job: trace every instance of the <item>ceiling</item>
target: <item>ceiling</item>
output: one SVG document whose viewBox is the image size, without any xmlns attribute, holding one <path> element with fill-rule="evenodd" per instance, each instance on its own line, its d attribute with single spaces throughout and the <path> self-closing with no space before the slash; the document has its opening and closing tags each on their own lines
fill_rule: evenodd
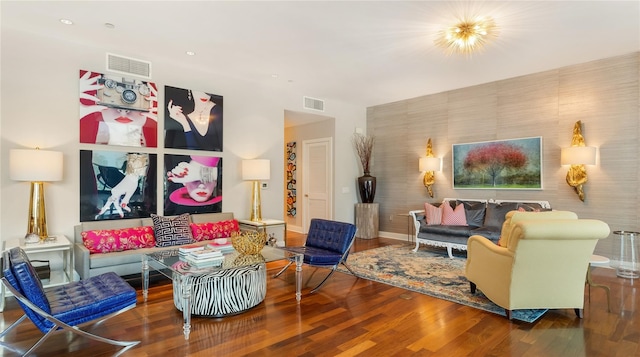
<svg viewBox="0 0 640 357">
<path fill-rule="evenodd" d="M 366 107 L 537 72 L 592 60 L 640 51 L 640 1 L 634 1 L 359 1 L 325 1 L 319 2 L 295 1 L 228 1 L 4 1 L 0 2 L 2 31 L 12 28 L 108 49 L 116 49 L 118 54 L 151 61 L 162 58 L 170 62 L 186 63 L 205 72 L 218 73 L 266 85 L 286 86 L 298 93 L 327 101 L 336 100 Z M 433 36 L 442 27 L 453 24 L 457 15 L 465 12 L 493 16 L 500 29 L 500 36 L 481 52 L 469 57 L 457 55 L 448 56 L 433 44 Z M 75 23 L 70 26 L 61 24 L 60 18 L 70 19 Z M 196 56 L 186 56 L 185 51 L 196 51 Z M 106 28 L 105 23 L 112 23 L 115 28 Z"/>
</svg>

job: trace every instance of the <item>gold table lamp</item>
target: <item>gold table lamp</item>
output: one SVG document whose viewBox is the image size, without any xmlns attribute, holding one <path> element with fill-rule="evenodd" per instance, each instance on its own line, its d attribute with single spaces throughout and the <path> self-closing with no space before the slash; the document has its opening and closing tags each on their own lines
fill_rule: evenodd
<svg viewBox="0 0 640 357">
<path fill-rule="evenodd" d="M 63 156 L 62 152 L 39 150 L 38 148 L 34 150 L 22 149 L 15 149 L 10 151 L 10 179 L 18 181 L 30 181 L 30 196 L 27 233 L 25 236 L 27 242 L 32 242 L 33 238 L 37 236 L 41 240 L 45 240 L 48 236 L 46 217 L 44 191 L 44 182 L 57 181 L 62 180 L 63 172 Z"/>
<path fill-rule="evenodd" d="M 253 181 L 250 220 L 258 222 L 262 220 L 261 212 L 260 183 L 261 180 L 270 180 L 270 160 L 264 159 L 254 159 L 250 160 L 242 160 L 242 172 L 243 180 Z"/>
</svg>

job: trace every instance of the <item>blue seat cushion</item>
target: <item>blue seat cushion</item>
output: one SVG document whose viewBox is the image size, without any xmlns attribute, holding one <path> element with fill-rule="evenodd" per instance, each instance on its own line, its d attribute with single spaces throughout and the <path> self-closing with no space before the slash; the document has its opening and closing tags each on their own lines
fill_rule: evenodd
<svg viewBox="0 0 640 357">
<path fill-rule="evenodd" d="M 340 263 L 342 257 L 341 253 L 319 248 L 313 247 L 287 247 L 285 250 L 301 254 L 304 254 L 304 263 L 312 265 L 328 266 L 332 266 Z"/>
<path fill-rule="evenodd" d="M 88 279 L 74 282 L 48 290 L 46 294 L 50 304 L 53 316 L 70 325 L 75 325 L 94 320 L 120 310 L 136 303 L 136 290 L 114 272 L 108 272 Z"/>
</svg>

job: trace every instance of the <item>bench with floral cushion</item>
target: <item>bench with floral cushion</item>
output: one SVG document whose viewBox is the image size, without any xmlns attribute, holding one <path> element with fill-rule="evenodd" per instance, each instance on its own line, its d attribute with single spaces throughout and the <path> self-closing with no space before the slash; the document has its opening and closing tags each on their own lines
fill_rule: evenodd
<svg viewBox="0 0 640 357">
<path fill-rule="evenodd" d="M 466 251 L 468 238 L 472 235 L 482 235 L 497 244 L 500 237 L 500 233 L 504 222 L 506 213 L 510 211 L 541 211 L 552 210 L 548 201 L 467 199 L 446 198 L 440 203 L 425 203 L 425 210 L 414 210 L 409 212 L 415 227 L 415 239 L 416 245 L 414 251 L 418 251 L 420 244 L 446 248 L 449 257 L 453 258 L 452 249 Z"/>
<path fill-rule="evenodd" d="M 82 280 L 107 272 L 114 272 L 121 276 L 141 273 L 141 267 L 142 255 L 155 251 L 177 249 L 180 245 L 193 244 L 204 245 L 210 243 L 223 246 L 230 244 L 230 237 L 232 232 L 239 231 L 238 221 L 234 219 L 233 213 L 205 213 L 201 214 L 186 214 L 172 217 L 152 216 L 151 218 L 133 219 L 124 219 L 101 221 L 83 222 L 74 228 L 74 267 Z"/>
</svg>

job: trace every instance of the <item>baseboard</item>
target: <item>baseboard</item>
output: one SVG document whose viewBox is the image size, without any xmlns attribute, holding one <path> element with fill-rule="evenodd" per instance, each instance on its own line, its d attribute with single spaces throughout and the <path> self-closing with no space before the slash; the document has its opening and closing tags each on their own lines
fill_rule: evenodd
<svg viewBox="0 0 640 357">
<path fill-rule="evenodd" d="M 399 240 L 404 240 L 402 241 L 408 242 L 410 241 L 410 237 L 406 234 L 400 233 L 391 232 L 379 231 L 378 236 L 382 238 L 387 238 Z"/>
</svg>

